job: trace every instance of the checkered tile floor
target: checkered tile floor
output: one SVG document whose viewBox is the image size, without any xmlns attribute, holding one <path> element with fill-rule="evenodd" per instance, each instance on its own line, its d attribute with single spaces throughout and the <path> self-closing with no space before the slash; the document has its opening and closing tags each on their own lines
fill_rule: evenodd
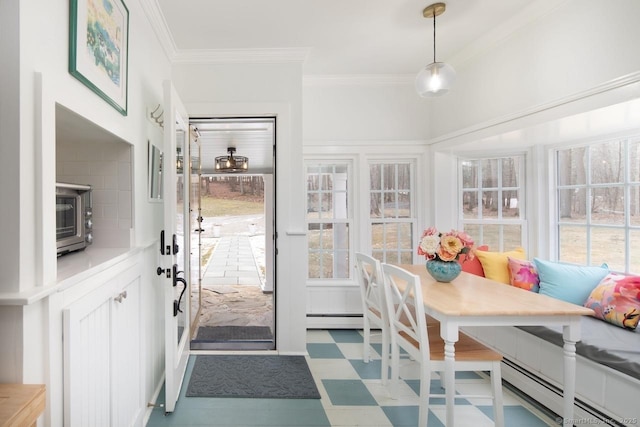
<svg viewBox="0 0 640 427">
<path fill-rule="evenodd" d="M 382 427 L 391 426 L 416 426 L 418 418 L 417 402 L 419 386 L 418 363 L 405 358 L 401 362 L 401 384 L 397 399 L 392 399 L 386 387 L 380 383 L 380 358 L 381 348 L 379 336 L 372 339 L 372 361 L 366 364 L 362 361 L 363 343 L 362 331 L 352 330 L 308 330 L 307 335 L 308 363 L 322 399 L 262 399 L 196 398 L 184 396 L 186 385 L 182 387 L 181 395 L 172 414 L 165 415 L 162 407 L 154 408 L 146 425 L 151 427 L 170 426 L 210 426 L 241 427 L 258 426 L 324 427 L 337 426 L 351 427 L 358 426 Z M 506 427 L 524 427 L 557 426 L 550 414 L 513 394 L 508 388 L 503 387 L 505 421 Z M 493 426 L 491 401 L 484 399 L 459 399 L 456 403 L 456 427 L 465 426 L 474 427 Z M 456 391 L 462 394 L 490 394 L 489 381 L 474 373 L 463 373 L 456 379 Z M 444 426 L 445 414 L 444 398 L 431 398 L 428 427 Z M 442 393 L 437 375 L 433 373 L 431 386 L 434 393 Z M 195 356 L 191 355 L 187 368 L 185 383 L 189 380 Z M 162 390 L 160 401 L 165 395 Z"/>
<path fill-rule="evenodd" d="M 368 363 L 362 362 L 363 344 L 362 331 L 350 330 L 311 330 L 306 333 L 310 367 L 321 393 L 323 406 L 331 426 L 416 426 L 418 417 L 417 401 L 419 386 L 418 363 L 405 358 L 401 362 L 401 376 L 403 380 L 396 400 L 392 399 L 387 389 L 380 381 L 380 359 L 381 347 L 379 339 L 373 338 L 374 360 Z M 521 400 L 503 386 L 505 422 L 506 426 L 542 426 L 557 425 L 547 414 Z M 456 399 L 456 426 L 493 426 L 492 403 L 489 399 Z M 490 385 L 488 380 L 475 373 L 457 373 L 456 388 L 459 394 L 490 395 Z M 428 427 L 444 426 L 445 414 L 444 398 L 431 398 Z M 442 394 L 438 377 L 435 373 L 432 377 L 432 393 Z"/>
</svg>

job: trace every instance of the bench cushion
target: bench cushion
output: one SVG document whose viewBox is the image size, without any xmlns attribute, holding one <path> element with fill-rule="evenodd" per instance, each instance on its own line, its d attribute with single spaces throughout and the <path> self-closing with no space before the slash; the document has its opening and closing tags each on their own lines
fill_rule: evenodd
<svg viewBox="0 0 640 427">
<path fill-rule="evenodd" d="M 576 353 L 592 361 L 609 367 L 630 376 L 640 380 L 640 329 L 630 330 L 617 327 L 596 318 L 585 316 L 581 319 L 582 340 L 576 344 Z M 523 326 L 519 328 L 551 343 L 561 347 L 565 344 L 562 337 L 562 327 Z"/>
</svg>

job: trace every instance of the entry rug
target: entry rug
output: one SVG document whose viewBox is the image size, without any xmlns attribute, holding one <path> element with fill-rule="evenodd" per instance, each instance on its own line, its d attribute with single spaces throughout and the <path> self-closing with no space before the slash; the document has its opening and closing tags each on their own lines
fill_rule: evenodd
<svg viewBox="0 0 640 427">
<path fill-rule="evenodd" d="M 271 330 L 268 326 L 199 326 L 197 334 L 196 341 L 232 341 L 239 340 L 243 341 L 250 340 L 272 340 L 273 338 Z"/>
<path fill-rule="evenodd" d="M 279 398 L 302 399 L 319 399 L 320 395 L 304 356 L 252 355 L 198 355 L 195 361 L 186 393 L 187 397 L 220 397 L 243 398 Z"/>
</svg>

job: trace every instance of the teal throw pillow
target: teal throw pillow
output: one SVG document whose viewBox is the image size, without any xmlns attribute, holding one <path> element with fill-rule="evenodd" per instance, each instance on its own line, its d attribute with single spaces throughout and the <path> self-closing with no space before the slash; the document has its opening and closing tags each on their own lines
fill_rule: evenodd
<svg viewBox="0 0 640 427">
<path fill-rule="evenodd" d="M 536 258 L 533 259 L 540 279 L 539 290 L 540 294 L 546 295 L 578 305 L 583 305 L 592 291 L 609 272 L 607 268 L 588 266 L 573 265 L 547 261 Z"/>
</svg>

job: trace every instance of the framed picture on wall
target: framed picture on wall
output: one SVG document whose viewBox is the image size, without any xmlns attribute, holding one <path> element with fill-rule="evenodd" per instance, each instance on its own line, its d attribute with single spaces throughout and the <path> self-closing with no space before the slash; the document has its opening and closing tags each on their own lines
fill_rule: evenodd
<svg viewBox="0 0 640 427">
<path fill-rule="evenodd" d="M 112 106 L 123 115 L 127 116 L 128 56 L 128 37 L 129 11 L 122 0 L 70 0 L 69 62 L 69 72 Z"/>
</svg>

